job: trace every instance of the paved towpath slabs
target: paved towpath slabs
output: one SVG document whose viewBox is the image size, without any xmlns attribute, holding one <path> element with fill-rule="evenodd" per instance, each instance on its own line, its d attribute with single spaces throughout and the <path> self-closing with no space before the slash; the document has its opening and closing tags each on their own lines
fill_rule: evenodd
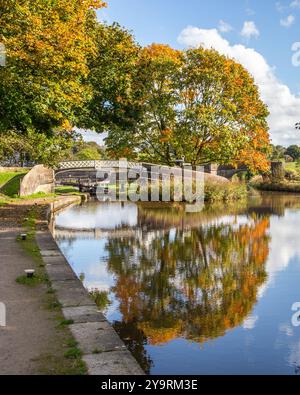
<svg viewBox="0 0 300 395">
<path fill-rule="evenodd" d="M 65 319 L 74 322 L 70 325 L 70 329 L 82 353 L 90 375 L 143 375 L 144 373 L 138 363 L 127 349 L 125 345 L 97 307 L 63 255 L 60 251 L 51 234 L 48 230 L 37 232 L 37 240 L 46 269 L 53 288 L 56 292 L 57 299 L 60 302 Z"/>
</svg>

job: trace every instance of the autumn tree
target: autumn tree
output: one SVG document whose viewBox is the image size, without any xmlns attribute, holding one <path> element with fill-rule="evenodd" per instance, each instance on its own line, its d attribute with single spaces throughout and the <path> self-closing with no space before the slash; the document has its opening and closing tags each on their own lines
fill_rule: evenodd
<svg viewBox="0 0 300 395">
<path fill-rule="evenodd" d="M 10 0 L 0 0 L 0 40 L 6 47 L 6 67 L 0 67 L 0 131 L 1 135 L 8 132 L 17 135 L 17 139 L 26 139 L 30 141 L 29 133 L 44 134 L 46 139 L 54 138 L 53 146 L 54 151 L 59 150 L 62 136 L 67 132 L 71 133 L 72 128 L 76 122 L 76 115 L 90 96 L 88 85 L 84 83 L 89 73 L 88 59 L 94 55 L 95 49 L 93 38 L 93 31 L 96 19 L 95 9 L 101 7 L 105 4 L 100 0 L 62 0 L 58 1 L 46 0 L 24 0 L 20 1 Z M 53 155 L 49 151 L 48 160 Z M 47 162 L 47 158 L 42 159 Z"/>
<path fill-rule="evenodd" d="M 178 156 L 175 147 L 172 131 L 176 124 L 176 109 L 179 99 L 175 85 L 182 62 L 182 52 L 165 45 L 154 44 L 141 50 L 134 69 L 131 75 L 131 81 L 129 93 L 125 99 L 120 95 L 118 102 L 118 106 L 114 107 L 119 117 L 119 122 L 111 125 L 107 141 L 108 151 L 115 155 L 125 155 L 129 158 L 137 158 L 141 160 L 166 164 L 172 164 Z M 126 113 L 126 122 L 121 121 Z"/>
<path fill-rule="evenodd" d="M 267 158 L 269 147 L 269 139 L 267 122 L 268 110 L 260 98 L 258 89 L 249 73 L 239 64 L 233 60 L 221 55 L 216 50 L 192 49 L 184 52 L 173 50 L 170 46 L 154 44 L 141 51 L 135 70 L 131 75 L 130 97 L 124 100 L 121 94 L 118 103 L 114 108 L 121 120 L 125 113 L 128 122 L 112 124 L 107 142 L 110 151 L 121 155 L 127 152 L 129 157 L 173 165 L 178 158 L 185 156 L 186 160 L 194 165 L 209 163 L 213 161 L 224 164 L 242 162 L 247 164 L 254 170 L 265 170 L 268 166 Z"/>
<path fill-rule="evenodd" d="M 188 160 L 193 163 L 204 163 L 213 161 L 223 164 L 238 162 L 248 165 L 251 170 L 266 170 L 268 166 L 267 156 L 269 148 L 269 138 L 267 120 L 268 110 L 260 98 L 258 89 L 252 77 L 244 67 L 233 60 L 221 55 L 217 51 L 200 48 L 187 51 L 185 55 L 185 65 L 182 72 L 183 78 L 179 85 L 181 93 L 181 107 L 179 114 L 178 134 L 184 143 L 182 152 L 188 152 Z M 188 149 L 190 139 L 192 146 Z"/>
</svg>

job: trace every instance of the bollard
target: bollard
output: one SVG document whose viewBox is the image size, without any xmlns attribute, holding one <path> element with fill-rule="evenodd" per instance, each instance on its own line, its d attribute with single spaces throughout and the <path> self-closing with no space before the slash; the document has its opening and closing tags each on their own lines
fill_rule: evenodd
<svg viewBox="0 0 300 395">
<path fill-rule="evenodd" d="M 26 268 L 25 273 L 27 276 L 27 278 L 33 278 L 34 274 L 35 274 L 35 270 L 33 269 L 27 269 Z"/>
</svg>

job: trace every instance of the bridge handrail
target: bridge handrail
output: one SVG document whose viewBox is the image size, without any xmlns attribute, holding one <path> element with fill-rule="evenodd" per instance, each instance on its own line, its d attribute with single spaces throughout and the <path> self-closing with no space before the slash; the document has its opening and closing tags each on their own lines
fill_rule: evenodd
<svg viewBox="0 0 300 395">
<path fill-rule="evenodd" d="M 59 163 L 57 170 L 61 170 L 76 169 L 82 168 L 84 169 L 91 168 L 95 169 L 99 168 L 114 168 L 119 167 L 120 161 L 114 160 L 90 160 L 78 161 L 74 160 L 72 161 L 63 161 Z M 128 168 L 141 168 L 144 166 L 140 163 L 132 162 L 128 161 L 127 164 Z"/>
</svg>

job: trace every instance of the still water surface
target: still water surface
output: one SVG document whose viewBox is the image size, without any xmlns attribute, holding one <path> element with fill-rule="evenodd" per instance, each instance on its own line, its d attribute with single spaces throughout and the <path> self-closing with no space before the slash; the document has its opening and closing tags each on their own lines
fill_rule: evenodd
<svg viewBox="0 0 300 395">
<path fill-rule="evenodd" d="M 156 374 L 300 374 L 300 328 L 292 325 L 292 305 L 300 300 L 300 196 L 264 194 L 262 196 L 239 204 L 212 207 L 199 214 L 186 214 L 183 205 L 128 204 L 91 202 L 84 205 L 70 208 L 58 215 L 55 220 L 54 231 L 57 242 L 78 276 L 84 277 L 84 283 L 87 288 L 100 290 L 104 296 L 104 313 L 146 372 Z"/>
</svg>

